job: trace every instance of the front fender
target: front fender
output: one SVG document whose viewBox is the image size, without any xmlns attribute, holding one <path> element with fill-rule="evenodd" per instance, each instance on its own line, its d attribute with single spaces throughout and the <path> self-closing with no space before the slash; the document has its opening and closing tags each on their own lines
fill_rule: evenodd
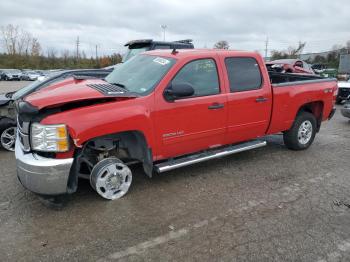
<svg viewBox="0 0 350 262">
<path fill-rule="evenodd" d="M 75 109 L 55 114 L 48 116 L 41 121 L 42 124 L 66 124 L 70 135 L 74 142 L 75 146 L 80 147 L 87 141 L 96 137 L 128 131 L 138 131 L 143 133 L 149 148 L 152 148 L 154 144 L 153 133 L 153 127 L 150 116 L 150 109 L 149 104 L 140 98 L 141 101 L 130 100 L 113 102 L 85 107 Z"/>
</svg>

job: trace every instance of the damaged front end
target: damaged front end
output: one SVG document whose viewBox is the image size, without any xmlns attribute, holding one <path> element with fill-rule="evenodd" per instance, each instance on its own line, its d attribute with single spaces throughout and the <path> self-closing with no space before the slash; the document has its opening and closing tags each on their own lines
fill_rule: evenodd
<svg viewBox="0 0 350 262">
<path fill-rule="evenodd" d="M 78 184 L 78 177 L 89 178 L 91 171 L 91 166 L 95 164 L 109 152 L 106 153 L 106 146 L 101 149 L 91 147 L 91 142 L 86 145 L 78 145 L 77 139 L 73 135 L 69 133 L 69 127 L 65 125 L 64 119 L 56 124 L 42 124 L 47 117 L 77 109 L 105 104 L 122 100 L 135 98 L 135 95 L 124 92 L 116 93 L 109 89 L 109 94 L 102 94 L 102 90 L 85 98 L 69 100 L 65 96 L 57 98 L 50 103 L 44 104 L 42 100 L 37 99 L 38 95 L 34 95 L 28 99 L 30 101 L 22 100 L 18 100 L 15 107 L 18 114 L 17 121 L 18 130 L 15 150 L 17 170 L 17 175 L 22 185 L 29 190 L 42 196 L 54 196 L 73 193 L 77 190 Z M 111 149 L 114 155 L 116 149 Z M 62 144 L 67 142 L 67 146 Z M 119 154 L 122 151 L 118 149 Z M 101 88 L 101 85 L 96 88 Z"/>
<path fill-rule="evenodd" d="M 18 101 L 16 104 L 16 108 L 18 113 L 17 130 L 17 137 L 15 149 L 17 172 L 18 179 L 24 187 L 31 191 L 40 195 L 60 195 L 76 191 L 76 185 L 69 183 L 74 158 L 56 159 L 53 154 L 48 152 L 44 153 L 34 152 L 31 148 L 31 143 L 30 139 L 31 131 L 31 123 L 38 120 L 43 117 L 36 107 L 25 101 Z"/>
</svg>

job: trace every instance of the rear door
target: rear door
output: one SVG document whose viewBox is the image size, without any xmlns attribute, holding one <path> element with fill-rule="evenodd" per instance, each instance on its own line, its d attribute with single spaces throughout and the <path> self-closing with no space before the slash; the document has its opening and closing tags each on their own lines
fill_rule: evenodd
<svg viewBox="0 0 350 262">
<path fill-rule="evenodd" d="M 227 139 L 226 143 L 232 143 L 249 140 L 257 137 L 264 136 L 267 130 L 269 125 L 272 103 L 272 97 L 270 83 L 265 81 L 259 65 L 264 65 L 262 60 L 258 62 L 259 57 L 228 57 L 223 57 L 223 62 L 226 74 L 226 82 L 230 91 L 228 95 L 228 124 Z M 264 78 L 268 79 L 267 73 Z"/>
<path fill-rule="evenodd" d="M 189 97 L 179 99 L 172 102 L 166 101 L 164 97 L 164 90 L 157 90 L 155 100 L 155 120 L 154 124 L 156 132 L 156 140 L 158 144 L 158 150 L 155 154 L 157 159 L 161 159 L 190 153 L 222 145 L 225 137 L 227 112 L 226 101 L 226 94 L 222 86 L 222 76 L 219 72 L 217 64 L 219 60 L 216 56 L 209 58 L 205 57 L 194 60 L 184 61 L 171 80 L 168 84 L 181 83 L 185 82 L 191 84 L 195 91 L 194 95 Z"/>
</svg>

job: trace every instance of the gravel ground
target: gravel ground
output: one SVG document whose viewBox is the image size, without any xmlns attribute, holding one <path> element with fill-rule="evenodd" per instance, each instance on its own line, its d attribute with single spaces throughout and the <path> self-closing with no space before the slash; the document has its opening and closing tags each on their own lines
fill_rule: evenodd
<svg viewBox="0 0 350 262">
<path fill-rule="evenodd" d="M 114 201 L 103 200 L 91 189 L 88 182 L 81 180 L 79 190 L 61 210 L 52 210 L 43 205 L 35 195 L 25 190 L 17 181 L 14 154 L 0 151 L 0 256 L 3 261 L 217 261 L 350 261 L 350 122 L 341 116 L 338 108 L 335 118 L 328 122 L 324 123 L 311 148 L 301 152 L 290 151 L 284 147 L 281 135 L 269 136 L 267 147 L 203 163 L 169 172 L 150 179 L 143 175 L 140 168 L 135 168 L 134 183 L 129 193 L 122 199 Z"/>
<path fill-rule="evenodd" d="M 33 81 L 0 81 L 0 93 L 3 93 L 15 91 L 31 83 L 33 83 Z"/>
</svg>

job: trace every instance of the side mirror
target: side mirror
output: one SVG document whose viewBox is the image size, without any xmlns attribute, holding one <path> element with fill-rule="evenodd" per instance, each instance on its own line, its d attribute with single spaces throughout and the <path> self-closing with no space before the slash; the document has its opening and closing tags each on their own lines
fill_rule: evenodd
<svg viewBox="0 0 350 262">
<path fill-rule="evenodd" d="M 194 89 L 192 85 L 186 82 L 182 82 L 180 83 L 171 83 L 165 90 L 164 95 L 167 101 L 173 101 L 180 98 L 189 97 L 193 95 L 194 93 Z"/>
</svg>

